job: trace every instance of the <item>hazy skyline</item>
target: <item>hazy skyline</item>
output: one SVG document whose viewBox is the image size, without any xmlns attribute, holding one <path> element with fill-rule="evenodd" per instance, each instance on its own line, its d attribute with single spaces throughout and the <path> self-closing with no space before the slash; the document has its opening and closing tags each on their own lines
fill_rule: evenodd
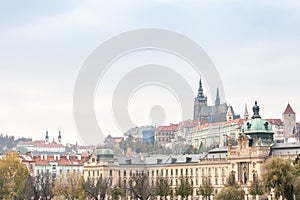
<svg viewBox="0 0 300 200">
<path fill-rule="evenodd" d="M 300 72 L 300 3 L 296 1 L 257 1 L 253 3 L 235 0 L 229 1 L 184 1 L 163 1 L 111 1 L 107 2 L 87 1 L 45 1 L 41 2 L 29 1 L 5 1 L 0 4 L 0 90 L 1 94 L 0 105 L 0 132 L 5 134 L 43 139 L 47 128 L 51 137 L 57 137 L 59 128 L 62 132 L 63 142 L 78 142 L 72 109 L 74 85 L 81 66 L 90 53 L 104 41 L 122 32 L 145 27 L 153 27 L 173 30 L 188 36 L 203 48 L 214 62 L 221 76 L 226 95 L 226 100 L 242 117 L 245 105 L 247 102 L 249 114 L 252 114 L 252 107 L 256 99 L 261 109 L 261 117 L 266 118 L 280 118 L 289 101 L 296 114 L 300 113 L 300 95 L 297 82 Z M 115 65 L 102 80 L 105 87 L 99 88 L 96 98 L 95 108 L 98 121 L 103 127 L 106 134 L 121 135 L 110 116 L 108 104 L 110 103 L 111 93 L 120 77 L 128 70 L 139 64 L 155 61 L 172 65 L 187 78 L 196 95 L 199 77 L 179 60 L 168 55 L 147 52 L 126 57 Z M 163 104 L 166 108 L 168 122 L 177 123 L 178 117 L 175 97 L 156 87 L 151 87 L 137 93 L 132 100 L 135 104 L 129 104 L 129 111 L 135 122 L 141 125 L 149 124 L 148 113 L 151 105 Z M 161 99 L 150 99 L 149 96 L 164 95 Z M 215 101 L 209 98 L 209 103 Z M 190 105 L 193 106 L 193 98 Z"/>
</svg>

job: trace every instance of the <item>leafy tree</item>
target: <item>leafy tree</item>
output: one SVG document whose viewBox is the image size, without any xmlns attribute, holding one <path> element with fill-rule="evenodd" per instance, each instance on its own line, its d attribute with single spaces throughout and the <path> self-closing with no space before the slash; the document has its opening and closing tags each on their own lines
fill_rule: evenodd
<svg viewBox="0 0 300 200">
<path fill-rule="evenodd" d="M 65 175 L 63 174 L 56 180 L 54 190 L 55 195 L 60 196 L 62 196 L 67 199 L 72 200 L 84 200 L 85 198 L 85 194 L 83 188 L 83 184 L 84 180 L 82 176 L 78 173 L 68 173 Z"/>
<path fill-rule="evenodd" d="M 240 200 L 244 199 L 245 192 L 242 188 L 238 187 L 226 187 L 224 188 L 216 195 L 215 199 L 218 200 Z"/>
<path fill-rule="evenodd" d="M 281 158 L 277 157 L 276 157 L 269 159 L 264 165 L 265 173 L 263 174 L 264 184 L 265 182 L 265 187 L 269 192 L 273 187 L 274 191 L 276 200 L 277 199 L 281 196 L 282 196 L 288 200 L 293 199 L 293 189 L 294 175 L 293 177 L 294 169 L 292 165 L 291 166 L 291 162 L 289 159 L 285 160 Z"/>
<path fill-rule="evenodd" d="M 119 200 L 121 196 L 122 197 L 125 196 L 125 192 L 120 187 L 116 186 L 115 185 L 111 191 L 111 194 L 112 200 Z"/>
<path fill-rule="evenodd" d="M 0 199 L 22 199 L 24 195 L 23 190 L 26 181 L 29 174 L 27 167 L 23 164 L 22 163 L 19 157 L 19 154 L 15 152 L 11 151 L 7 153 L 6 153 L 0 161 Z"/>
<path fill-rule="evenodd" d="M 250 187 L 249 192 L 252 196 L 260 195 L 264 194 L 263 185 L 263 184 L 259 182 L 258 178 L 255 177 Z"/>
<path fill-rule="evenodd" d="M 106 195 L 109 191 L 110 183 L 110 179 L 104 178 L 101 175 L 98 179 L 91 178 L 89 177 L 85 182 L 84 181 L 83 188 L 87 196 L 95 200 L 100 200 L 98 199 L 104 200 L 106 196 Z M 100 195 L 100 198 L 99 197 Z"/>
<path fill-rule="evenodd" d="M 205 179 L 204 177 L 202 185 L 200 185 L 198 192 L 197 190 L 198 194 L 199 194 L 205 197 L 205 199 L 207 199 L 211 196 L 213 192 L 213 188 L 211 184 L 206 177 Z"/>
<path fill-rule="evenodd" d="M 216 196 L 216 200 L 239 200 L 244 199 L 245 192 L 235 180 L 235 173 L 232 171 L 229 175 L 226 182 L 225 186 Z"/>
<path fill-rule="evenodd" d="M 181 177 L 180 180 L 180 185 L 176 187 L 175 191 L 177 196 L 181 196 L 182 199 L 184 199 L 188 197 L 188 196 L 192 194 L 192 187 L 188 180 L 188 178 Z"/>
<path fill-rule="evenodd" d="M 161 197 L 164 197 L 165 200 L 167 199 L 167 195 L 168 197 L 171 193 L 171 187 L 169 182 L 167 178 L 162 177 L 158 177 L 156 180 L 155 195 L 157 195 Z"/>
<path fill-rule="evenodd" d="M 147 200 L 152 196 L 154 196 L 155 192 L 153 186 L 149 184 L 149 179 L 147 175 L 143 175 L 139 174 L 131 178 L 130 182 L 129 183 L 129 190 L 132 194 L 134 198 L 142 200 Z"/>
<path fill-rule="evenodd" d="M 235 172 L 233 171 L 231 171 L 226 181 L 225 187 L 239 187 L 239 186 L 235 179 Z"/>
</svg>

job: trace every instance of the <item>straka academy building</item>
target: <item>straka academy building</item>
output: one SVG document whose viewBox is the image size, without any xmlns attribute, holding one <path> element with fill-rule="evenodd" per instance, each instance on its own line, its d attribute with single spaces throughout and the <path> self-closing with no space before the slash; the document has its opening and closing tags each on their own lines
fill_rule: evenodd
<svg viewBox="0 0 300 200">
<path fill-rule="evenodd" d="M 193 187 L 193 195 L 189 198 L 196 199 L 204 199 L 196 193 L 204 179 L 207 178 L 214 188 L 214 195 L 220 191 L 224 186 L 226 179 L 230 173 L 234 173 L 236 181 L 238 182 L 248 195 L 248 190 L 255 177 L 262 178 L 263 169 L 263 165 L 267 159 L 273 156 L 288 157 L 292 158 L 300 153 L 300 143 L 274 143 L 272 125 L 266 120 L 261 119 L 259 112 L 259 107 L 255 101 L 252 118 L 244 122 L 237 140 L 237 145 L 230 144 L 227 146 L 214 149 L 202 154 L 158 156 L 120 157 L 114 157 L 113 151 L 108 149 L 96 149 L 84 164 L 84 175 L 85 179 L 103 177 L 109 178 L 111 186 L 119 184 L 124 188 L 128 188 L 130 179 L 139 174 L 147 175 L 151 184 L 155 185 L 157 177 L 164 177 L 168 178 L 172 188 L 173 194 L 175 194 L 175 189 L 180 183 L 180 178 L 184 177 L 188 179 Z M 130 200 L 131 194 L 128 190 L 126 195 Z M 180 198 L 172 196 L 175 199 Z"/>
</svg>

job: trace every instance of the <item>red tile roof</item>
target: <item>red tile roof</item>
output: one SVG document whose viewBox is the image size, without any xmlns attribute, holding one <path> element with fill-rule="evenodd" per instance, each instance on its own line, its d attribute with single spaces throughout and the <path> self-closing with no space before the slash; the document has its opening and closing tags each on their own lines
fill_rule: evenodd
<svg viewBox="0 0 300 200">
<path fill-rule="evenodd" d="M 280 119 L 265 119 L 273 125 L 276 125 L 283 126 L 283 121 Z"/>
<path fill-rule="evenodd" d="M 289 103 L 288 104 L 283 114 L 296 114 L 291 107 Z"/>
<path fill-rule="evenodd" d="M 67 159 L 67 156 L 60 156 L 60 158 L 56 157 L 56 161 L 54 158 L 54 156 L 47 156 L 47 159 L 45 159 L 45 155 L 44 155 L 42 160 L 41 157 L 42 156 L 34 156 L 35 164 L 35 165 L 40 166 L 49 166 L 50 164 L 50 162 L 58 162 L 58 165 L 61 166 L 70 166 L 74 165 L 76 166 L 83 165 L 86 159 L 86 157 L 83 157 L 79 160 L 76 156 L 72 155 L 69 156 L 69 159 Z"/>
<path fill-rule="evenodd" d="M 155 130 L 162 131 L 174 131 L 178 128 L 178 124 L 171 124 L 168 126 L 161 126 L 157 127 L 157 129 Z"/>
<path fill-rule="evenodd" d="M 221 126 L 228 125 L 234 123 L 240 125 L 242 125 L 244 123 L 245 119 L 244 119 L 238 118 L 240 119 L 229 120 L 231 121 L 218 122 L 212 123 L 208 123 L 192 128 L 194 130 L 198 130 L 203 129 L 209 127 L 217 126 Z"/>
</svg>

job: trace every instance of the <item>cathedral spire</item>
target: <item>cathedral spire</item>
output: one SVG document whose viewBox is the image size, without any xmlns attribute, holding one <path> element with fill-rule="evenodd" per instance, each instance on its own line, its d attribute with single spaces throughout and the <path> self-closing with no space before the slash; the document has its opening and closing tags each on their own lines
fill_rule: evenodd
<svg viewBox="0 0 300 200">
<path fill-rule="evenodd" d="M 215 102 L 215 106 L 219 106 L 220 104 L 219 90 L 219 88 L 217 88 L 217 90 Z"/>
<path fill-rule="evenodd" d="M 206 100 L 206 97 L 205 97 L 203 92 L 202 81 L 200 77 L 199 85 L 198 94 L 196 98 L 198 100 Z"/>
</svg>

